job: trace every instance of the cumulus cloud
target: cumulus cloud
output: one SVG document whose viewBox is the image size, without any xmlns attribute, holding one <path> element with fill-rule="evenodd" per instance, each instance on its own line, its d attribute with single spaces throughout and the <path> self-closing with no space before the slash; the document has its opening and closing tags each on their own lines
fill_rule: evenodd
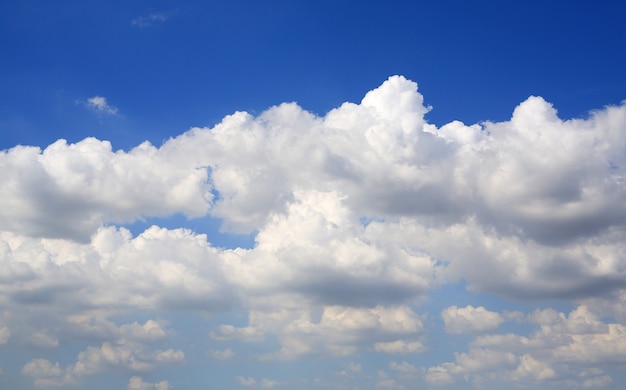
<svg viewBox="0 0 626 390">
<path fill-rule="evenodd" d="M 161 381 L 157 383 L 151 383 L 143 381 L 142 377 L 134 376 L 130 378 L 127 389 L 130 390 L 168 390 L 172 388 L 168 381 Z"/>
<path fill-rule="evenodd" d="M 127 324 L 118 327 L 107 321 L 92 321 L 95 329 L 104 324 L 113 335 L 107 336 L 114 342 L 106 341 L 99 347 L 89 346 L 83 351 L 79 353 L 75 363 L 62 368 L 58 361 L 54 363 L 46 359 L 36 358 L 26 363 L 22 368 L 22 374 L 33 377 L 37 387 L 62 387 L 70 385 L 79 385 L 85 377 L 107 370 L 118 368 L 135 372 L 145 372 L 150 371 L 160 366 L 183 363 L 185 359 L 184 351 L 175 349 L 160 350 L 152 348 L 151 343 L 166 338 L 166 332 L 159 323 L 153 320 L 148 320 L 143 326 L 137 323 Z M 152 384 L 143 382 L 140 377 L 135 376 L 129 381 L 128 389 L 169 389 L 168 381 Z M 101 333 L 98 328 L 92 336 Z"/>
<path fill-rule="evenodd" d="M 397 340 L 390 342 L 379 342 L 374 344 L 374 350 L 378 352 L 384 352 L 392 354 L 411 354 L 425 352 L 426 348 L 422 343 L 418 341 Z"/>
<path fill-rule="evenodd" d="M 0 198 L 0 301 L 7 312 L 0 325 L 0 343 L 56 348 L 72 337 L 94 337 L 99 341 L 83 350 L 75 363 L 64 366 L 41 358 L 26 363 L 21 371 L 42 386 L 73 384 L 79 375 L 123 366 L 134 372 L 184 361 L 184 352 L 176 348 L 147 348 L 145 343 L 162 342 L 169 335 L 165 322 L 154 320 L 118 325 L 111 319 L 117 313 L 199 310 L 212 316 L 234 311 L 247 318 L 247 324 L 222 322 L 209 331 L 214 343 L 277 341 L 276 349 L 258 353 L 260 360 L 295 359 L 313 355 L 347 356 L 362 352 L 401 354 L 423 353 L 429 347 L 420 304 L 434 287 L 463 280 L 469 289 L 517 299 L 559 298 L 584 304 L 569 316 L 545 309 L 524 318 L 542 330 L 531 336 L 489 334 L 513 316 L 473 306 L 445 308 L 441 313 L 447 332 L 480 334 L 468 350 L 457 354 L 453 361 L 422 369 L 425 381 L 444 385 L 466 377 L 500 377 L 511 381 L 572 380 L 570 366 L 623 362 L 621 322 L 600 321 L 607 316 L 623 320 L 626 285 L 626 225 L 625 184 L 626 104 L 592 111 L 588 118 L 562 120 L 549 102 L 532 96 L 514 108 L 510 120 L 469 125 L 456 121 L 438 127 L 426 122 L 427 107 L 414 82 L 394 75 L 357 103 L 347 103 L 319 117 L 290 102 L 276 106 L 256 116 L 241 111 L 228 116 L 212 128 L 194 128 L 157 146 L 146 142 L 130 150 L 114 150 L 110 142 L 90 138 L 71 144 L 61 139 L 45 148 L 19 146 L 0 152 Z M 134 236 L 120 224 L 177 214 L 222 219 L 224 231 L 255 234 L 253 248 L 217 248 L 210 237 L 185 229 L 167 229 L 155 225 Z M 607 372 L 590 373 L 575 380 L 582 385 L 607 384 Z M 94 97 L 87 102 L 102 113 L 117 113 L 102 97 Z M 208 352 L 217 360 L 234 356 L 230 344 Z M 397 378 L 380 378 L 380 386 L 401 387 Z M 545 342 L 546 335 L 568 335 L 558 345 Z M 238 377 L 240 385 L 264 385 L 252 378 Z M 128 385 L 156 387 L 136 376 Z M 585 361 L 570 357 L 586 347 Z M 393 372 L 413 371 L 397 363 Z"/>
<path fill-rule="evenodd" d="M 222 325 L 211 333 L 211 337 L 220 340 L 260 341 L 269 336 L 277 336 L 281 343 L 281 350 L 260 356 L 260 360 L 289 360 L 308 355 L 328 354 L 340 356 L 349 355 L 361 350 L 371 347 L 372 341 L 385 340 L 392 338 L 417 336 L 423 332 L 423 325 L 418 315 L 407 306 L 389 307 L 378 306 L 370 309 L 366 309 L 338 306 L 324 306 L 318 322 L 313 319 L 313 307 L 284 309 L 277 312 L 268 312 L 254 311 L 249 314 L 248 326 L 239 328 L 228 325 Z M 417 341 L 404 342 L 400 339 L 393 342 L 379 344 L 377 350 L 393 353 L 420 352 L 424 347 Z"/>
<path fill-rule="evenodd" d="M 179 166 L 169 163 L 164 151 L 160 151 L 148 143 L 144 143 L 129 152 L 113 151 L 110 142 L 89 138 L 69 146 L 65 140 L 59 140 L 42 151 L 38 148 L 19 146 L 4 152 L 0 155 L 1 178 L 7 183 L 0 191 L 7 204 L 0 213 L 0 229 L 35 237 L 68 238 L 85 242 L 100 227 L 105 223 L 131 222 L 143 217 L 182 213 L 190 217 L 197 217 L 207 214 L 212 197 L 207 179 L 207 171 L 197 166 Z"/>
<path fill-rule="evenodd" d="M 240 385 L 247 387 L 251 387 L 255 386 L 257 382 L 254 378 L 248 377 L 237 376 L 235 379 Z"/>
<path fill-rule="evenodd" d="M 422 372 L 419 368 L 405 361 L 401 363 L 396 362 L 392 362 L 388 365 L 390 369 L 396 371 L 409 375 L 414 375 L 418 374 Z"/>
<path fill-rule="evenodd" d="M 81 378 L 98 373 L 111 368 L 120 367 L 135 372 L 144 372 L 152 370 L 159 365 L 179 363 L 183 362 L 185 357 L 183 351 L 170 349 L 162 351 L 158 350 L 149 352 L 139 345 L 116 345 L 106 342 L 100 347 L 89 347 L 84 351 L 80 352 L 76 362 L 62 369 L 58 362 L 53 363 L 45 359 L 34 359 L 24 365 L 22 369 L 23 374 L 33 377 L 37 386 L 42 387 L 52 387 L 72 385 L 81 383 Z"/>
<path fill-rule="evenodd" d="M 456 306 L 452 306 L 445 309 L 441 313 L 447 333 L 465 333 L 482 332 L 495 329 L 505 320 L 499 313 L 486 310 L 483 306 L 475 307 L 469 305 L 464 308 L 460 308 Z"/>
<path fill-rule="evenodd" d="M 586 387 L 611 383 L 611 377 L 600 367 L 605 367 L 607 363 L 622 364 L 626 361 L 626 328 L 620 323 L 604 323 L 583 304 L 568 314 L 558 312 L 552 309 L 537 310 L 527 316 L 527 321 L 538 325 L 538 329 L 528 337 L 511 333 L 478 336 L 472 341 L 468 353 L 455 353 L 455 361 L 428 368 L 425 380 L 433 384 L 447 384 L 456 381 L 478 383 L 489 377 L 505 381 L 528 385 L 536 385 L 548 380 L 569 387 Z"/>
<path fill-rule="evenodd" d="M 228 348 L 224 350 L 210 350 L 209 352 L 209 356 L 219 360 L 227 360 L 231 359 L 236 356 L 235 352 L 233 352 L 233 350 L 229 348 Z"/>
<path fill-rule="evenodd" d="M 396 75 L 366 95 L 360 104 L 347 103 L 320 118 L 291 103 L 273 107 L 256 118 L 242 111 L 229 116 L 213 128 L 195 128 L 156 147 L 145 143 L 128 152 L 113 152 L 108 142 L 89 139 L 70 145 L 60 141 L 43 150 L 23 146 L 4 152 L 2 164 L 5 185 L 2 195 L 10 204 L 0 217 L 0 227 L 25 234 L 86 240 L 101 224 L 130 222 L 139 218 L 183 213 L 190 217 L 210 215 L 224 219 L 224 228 L 237 232 L 258 232 L 259 247 L 315 214 L 319 217 L 298 228 L 304 233 L 323 233 L 322 227 L 337 227 L 325 233 L 359 237 L 357 241 L 342 240 L 345 248 L 369 245 L 369 237 L 358 236 L 362 221 L 372 221 L 367 232 L 386 231 L 399 235 L 410 229 L 414 234 L 409 244 L 405 237 L 390 236 L 384 248 L 372 247 L 383 256 L 395 256 L 389 251 L 405 251 L 400 256 L 431 256 L 448 263 L 447 277 L 467 279 L 471 288 L 518 296 L 590 296 L 623 288 L 625 275 L 617 260 L 623 251 L 625 208 L 620 206 L 624 193 L 623 125 L 626 121 L 625 106 L 609 107 L 592 113 L 588 119 L 561 120 L 549 102 L 533 96 L 516 107 L 509 121 L 467 126 L 457 121 L 437 128 L 423 119 L 428 110 L 414 83 Z M 353 296 L 350 286 L 395 300 L 422 292 L 429 287 L 431 278 L 391 262 L 388 272 L 407 277 L 394 288 L 384 284 L 372 290 L 361 289 L 360 279 L 338 284 L 333 296 Z M 301 288 L 322 293 L 333 290 L 319 287 L 328 280 L 350 278 L 343 272 L 307 282 Z"/>
</svg>

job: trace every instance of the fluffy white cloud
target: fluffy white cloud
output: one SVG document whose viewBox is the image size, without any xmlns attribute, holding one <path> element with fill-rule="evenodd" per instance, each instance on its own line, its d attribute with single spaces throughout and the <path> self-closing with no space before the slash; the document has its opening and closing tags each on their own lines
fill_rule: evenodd
<svg viewBox="0 0 626 390">
<path fill-rule="evenodd" d="M 153 227 L 133 239 L 127 229 L 102 228 L 93 237 L 90 244 L 79 244 L 64 240 L 33 239 L 8 233 L 0 233 L 11 252 L 0 260 L 16 277 L 0 285 L 0 291 L 16 307 L 32 304 L 55 303 L 49 311 L 59 314 L 58 310 L 61 306 L 65 312 L 80 307 L 135 308 L 196 308 L 210 311 L 229 306 L 233 299 L 223 275 L 218 250 L 207 244 L 206 236 L 194 234 L 186 230 L 170 230 Z M 152 332 L 159 332 L 157 325 L 150 322 Z M 137 330 L 129 326 L 124 332 L 131 333 Z M 82 321 L 75 316 L 77 324 Z"/>
<path fill-rule="evenodd" d="M 33 359 L 22 367 L 23 374 L 33 377 L 37 386 L 44 387 L 53 387 L 77 384 L 81 382 L 81 378 L 98 373 L 107 369 L 118 367 L 135 372 L 143 372 L 151 370 L 159 365 L 183 363 L 185 358 L 183 351 L 170 349 L 164 350 L 146 351 L 144 347 L 138 344 L 124 344 L 116 345 L 105 341 L 100 348 L 94 347 L 89 347 L 84 351 L 80 352 L 76 362 L 64 368 L 60 367 L 59 363 L 53 363 L 44 359 Z"/>
<path fill-rule="evenodd" d="M 258 233 L 254 250 L 228 260 L 238 268 L 237 280 L 233 280 L 260 295 L 265 295 L 278 289 L 282 291 L 291 290 L 326 304 L 371 305 L 400 302 L 424 293 L 433 284 L 434 261 L 412 244 L 411 239 L 404 232 L 388 229 L 387 234 L 381 234 L 379 224 L 364 225 L 350 215 L 350 211 L 343 203 L 343 198 L 335 192 L 299 191 L 293 195 L 295 199 L 286 206 L 286 215 L 277 215 Z"/>
<path fill-rule="evenodd" d="M 451 306 L 443 310 L 441 314 L 445 327 L 447 333 L 464 333 L 483 332 L 497 328 L 505 319 L 498 313 L 487 310 L 483 307 L 474 307 L 470 305 L 463 308 L 455 306 Z"/>
<path fill-rule="evenodd" d="M 622 324 L 601 322 L 586 306 L 580 305 L 568 315 L 550 309 L 538 310 L 528 315 L 528 321 L 536 324 L 540 327 L 529 337 L 513 334 L 496 334 L 477 337 L 471 344 L 468 353 L 455 353 L 455 362 L 443 364 L 427 369 L 426 380 L 433 384 L 445 384 L 460 380 L 478 383 L 488 378 L 528 385 L 536 385 L 546 380 L 568 386 L 585 387 L 605 385 L 611 382 L 611 378 L 601 367 L 610 362 L 614 364 L 623 364 L 626 360 L 626 328 Z"/>
<path fill-rule="evenodd" d="M 254 311 L 250 313 L 248 326 L 239 328 L 224 324 L 211 333 L 211 337 L 220 340 L 236 339 L 243 341 L 259 341 L 270 335 L 278 336 L 281 344 L 281 350 L 259 357 L 263 360 L 280 359 L 292 359 L 307 355 L 324 353 L 339 356 L 352 354 L 360 350 L 371 348 L 371 342 L 380 340 L 380 344 L 375 345 L 375 350 L 390 353 L 411 353 L 424 351 L 423 345 L 419 341 L 401 339 L 390 342 L 382 341 L 392 338 L 409 338 L 423 333 L 423 325 L 418 315 L 407 306 L 387 307 L 378 306 L 370 309 L 364 309 L 340 306 L 325 306 L 322 311 L 318 321 L 313 320 L 313 308 L 284 310 L 277 312 L 262 312 Z"/>
<path fill-rule="evenodd" d="M 5 205 L 0 212 L 0 229 L 36 237 L 57 237 L 86 241 L 104 222 L 130 222 L 145 216 L 166 215 L 179 212 L 191 217 L 206 215 L 212 197 L 206 169 L 196 166 L 180 166 L 167 158 L 166 153 L 145 142 L 127 153 L 121 151 L 113 152 L 110 142 L 88 138 L 75 144 L 69 144 L 64 140 L 59 140 L 42 151 L 35 147 L 18 146 L 0 154 L 0 177 L 5 184 L 0 190 Z"/>
<path fill-rule="evenodd" d="M 25 364 L 22 371 L 43 387 L 75 383 L 78 374 L 122 367 L 139 371 L 184 360 L 183 350 L 144 348 L 168 338 L 165 322 L 153 320 L 117 326 L 112 319 L 118 313 L 197 310 L 214 315 L 233 311 L 248 317 L 248 324 L 214 326 L 210 334 L 216 343 L 276 340 L 278 349 L 256 355 L 260 359 L 292 359 L 321 354 L 344 356 L 366 351 L 406 354 L 424 352 L 429 345 L 418 307 L 432 288 L 464 279 L 469 289 L 522 299 L 560 298 L 584 303 L 569 317 L 546 309 L 527 317 L 542 330 L 530 336 L 491 334 L 476 338 L 471 347 L 453 360 L 422 371 L 426 381 L 441 385 L 465 378 L 498 378 L 517 381 L 572 380 L 581 385 L 607 383 L 607 372 L 597 372 L 571 380 L 571 366 L 625 362 L 622 350 L 626 270 L 626 231 L 625 180 L 626 105 L 602 108 L 584 119 L 562 120 L 548 102 L 533 96 L 516 107 L 510 120 L 469 126 L 456 121 L 437 128 L 423 118 L 428 111 L 415 83 L 396 75 L 366 95 L 359 104 L 346 103 L 322 116 L 313 115 L 293 103 L 273 107 L 256 117 L 241 111 L 227 117 L 212 128 L 195 128 L 156 147 L 146 142 L 128 151 L 113 151 L 110 142 L 89 138 L 71 145 L 62 139 L 43 149 L 21 145 L 0 153 L 0 301 L 5 312 L 0 325 L 0 343 L 55 348 L 74 338 L 99 340 L 66 367 L 39 358 Z M 254 248 L 216 249 L 209 237 L 184 229 L 149 228 L 135 237 L 118 224 L 179 213 L 191 217 L 220 217 L 226 230 L 255 234 Z M 479 307 L 449 306 L 441 314 L 448 333 L 482 333 L 495 330 L 508 316 Z M 219 360 L 233 355 L 228 344 L 208 353 Z M 102 112 L 115 113 L 103 97 L 89 103 Z M 379 378 L 381 386 L 401 386 L 397 378 Z M 263 385 L 263 381 L 240 377 L 240 385 Z M 128 384 L 156 387 L 138 377 Z M 608 316 L 616 322 L 599 321 Z"/>
<path fill-rule="evenodd" d="M 161 216 L 180 212 L 192 217 L 210 214 L 224 219 L 225 228 L 243 232 L 258 231 L 259 248 L 284 249 L 284 255 L 303 252 L 302 261 L 310 265 L 309 256 L 325 257 L 314 244 L 331 235 L 344 251 L 362 251 L 366 263 L 390 256 L 436 258 L 449 263 L 449 277 L 467 279 L 472 288 L 519 296 L 590 296 L 623 287 L 626 275 L 618 260 L 623 249 L 626 208 L 619 208 L 624 194 L 623 126 L 626 122 L 626 107 L 611 107 L 592 113 L 591 118 L 561 121 L 550 104 L 535 96 L 517 106 L 510 121 L 469 126 L 456 121 L 438 129 L 423 120 L 427 109 L 414 83 L 396 75 L 366 95 L 360 104 L 347 103 L 319 118 L 290 103 L 273 107 L 256 118 L 246 113 L 233 114 L 211 129 L 195 128 L 157 148 L 145 143 L 128 152 L 113 152 L 109 143 L 91 138 L 69 146 L 62 140 L 43 150 L 22 146 L 4 152 L 0 161 L 3 183 L 1 194 L 8 204 L 0 213 L 0 228 L 32 236 L 67 237 L 85 241 L 104 223 L 128 222 L 144 216 Z M 392 299 L 413 295 L 430 287 L 431 266 L 420 266 L 426 275 L 399 261 L 384 268 L 396 288 L 368 282 L 369 291 L 382 296 L 389 290 Z M 321 280 L 348 279 L 334 295 L 355 296 L 349 286 L 359 287 L 363 278 L 350 282 L 352 275 L 334 272 L 323 276 Z M 290 277 L 282 282 L 318 292 L 333 291 L 312 280 L 303 283 Z M 372 242 L 374 228 L 400 234 L 410 228 L 415 235 L 410 245 L 403 237 L 385 235 Z M 301 234 L 279 246 L 287 230 Z M 361 221 L 376 221 L 363 232 Z M 261 250 L 254 253 L 255 260 L 261 258 Z M 370 267 L 376 277 L 381 269 Z"/>
<path fill-rule="evenodd" d="M 64 371 L 60 366 L 58 362 L 54 364 L 47 360 L 43 359 L 34 359 L 23 366 L 22 371 L 23 374 L 33 377 L 35 380 L 35 385 L 39 387 L 55 387 L 76 384 L 76 379 Z"/>
</svg>

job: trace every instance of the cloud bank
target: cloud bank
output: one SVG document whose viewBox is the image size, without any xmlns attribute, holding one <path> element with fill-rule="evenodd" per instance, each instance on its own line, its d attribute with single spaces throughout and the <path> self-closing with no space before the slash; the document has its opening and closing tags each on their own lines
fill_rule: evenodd
<svg viewBox="0 0 626 390">
<path fill-rule="evenodd" d="M 292 360 L 321 355 L 344 356 L 373 353 L 404 357 L 429 352 L 427 316 L 441 316 L 448 334 L 473 334 L 474 340 L 451 361 L 425 368 L 394 361 L 390 373 L 379 374 L 379 383 L 393 388 L 411 376 L 432 384 L 494 380 L 527 384 L 598 386 L 612 381 L 603 365 L 626 362 L 625 334 L 622 325 L 626 278 L 626 215 L 625 192 L 626 104 L 592 111 L 587 118 L 562 120 L 549 102 L 534 96 L 516 106 L 509 121 L 466 125 L 457 121 L 438 127 L 426 121 L 428 109 L 414 82 L 394 75 L 356 104 L 347 102 L 319 118 L 291 102 L 272 107 L 256 117 L 241 111 L 228 116 L 212 128 L 194 128 L 156 147 L 146 142 L 128 151 L 114 150 L 108 141 L 88 138 L 71 145 L 62 139 L 44 149 L 20 145 L 0 153 L 1 200 L 0 219 L 0 343 L 18 348 L 33 342 L 41 348 L 61 348 L 76 338 L 97 340 L 66 365 L 37 357 L 25 363 L 21 371 L 42 388 L 78 384 L 85 376 L 122 367 L 132 373 L 127 388 L 169 388 L 169 382 L 144 382 L 140 373 L 185 361 L 184 350 L 166 345 L 173 330 L 155 320 L 119 324 L 111 319 L 119 313 L 132 311 L 150 316 L 173 311 L 197 311 L 212 315 L 245 312 L 247 323 L 215 325 L 207 337 L 222 344 L 205 354 L 221 361 L 235 356 L 228 343 L 250 343 L 275 338 L 279 347 L 255 355 L 260 360 Z M 452 305 L 440 313 L 421 312 L 421 304 L 435 288 L 462 281 L 473 291 L 524 300 L 562 299 L 578 307 L 567 315 L 548 309 L 531 313 L 500 313 L 481 307 Z M 135 237 L 122 225 L 151 217 L 164 217 L 180 213 L 190 218 L 220 218 L 226 231 L 256 235 L 253 248 L 220 248 L 210 236 L 189 230 L 152 226 Z M 496 333 L 501 325 L 516 319 L 535 329 L 530 335 Z M 243 373 L 232 381 L 246 387 L 264 383 Z M 576 371 L 582 364 L 589 369 L 584 376 Z"/>
</svg>

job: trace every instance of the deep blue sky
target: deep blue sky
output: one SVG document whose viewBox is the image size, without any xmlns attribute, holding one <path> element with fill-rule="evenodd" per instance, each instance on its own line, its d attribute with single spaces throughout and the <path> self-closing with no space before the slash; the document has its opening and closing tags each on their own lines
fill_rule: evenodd
<svg viewBox="0 0 626 390">
<path fill-rule="evenodd" d="M 3 135 L 3 148 L 19 143 L 45 145 L 61 136 L 75 141 L 87 134 L 113 140 L 114 146 L 128 148 L 147 138 L 158 145 L 163 139 L 194 126 L 212 125 L 225 115 L 240 109 L 258 113 L 272 105 L 294 100 L 306 109 L 321 114 L 345 101 L 356 101 L 390 75 L 401 74 L 418 83 L 428 105 L 435 107 L 426 119 L 440 125 L 456 118 L 466 123 L 508 119 L 512 107 L 531 95 L 539 95 L 555 104 L 562 117 L 583 117 L 589 109 L 618 103 L 625 97 L 626 73 L 624 5 L 617 1 L 529 1 L 525 2 L 407 1 L 371 2 L 328 1 L 303 2 L 285 1 L 173 2 L 156 1 L 128 2 L 103 1 L 73 2 L 9 1 L 0 6 L 1 53 L 0 129 Z M 120 108 L 124 118 L 96 121 L 73 103 L 95 95 L 105 96 L 111 104 Z M 152 12 L 166 14 L 169 20 L 141 28 L 128 22 Z"/>
</svg>

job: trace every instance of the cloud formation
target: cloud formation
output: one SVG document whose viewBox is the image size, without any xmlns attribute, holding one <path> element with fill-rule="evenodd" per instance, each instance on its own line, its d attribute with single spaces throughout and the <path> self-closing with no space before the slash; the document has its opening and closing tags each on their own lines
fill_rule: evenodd
<svg viewBox="0 0 626 390">
<path fill-rule="evenodd" d="M 119 112 L 117 108 L 108 104 L 106 98 L 101 96 L 95 96 L 88 99 L 85 103 L 88 108 L 92 109 L 97 112 L 110 115 L 115 115 Z"/>
<path fill-rule="evenodd" d="M 583 119 L 562 120 L 549 102 L 532 96 L 515 108 L 509 121 L 468 125 L 455 121 L 438 128 L 424 119 L 429 110 L 415 83 L 396 75 L 365 95 L 360 104 L 346 103 L 319 118 L 291 102 L 275 106 L 256 117 L 241 111 L 228 116 L 212 128 L 194 128 L 156 147 L 147 142 L 127 151 L 113 151 L 111 143 L 91 137 L 71 145 L 61 139 L 46 148 L 17 146 L 0 154 L 0 195 L 5 205 L 0 211 L 0 298 L 6 314 L 0 318 L 0 344 L 61 348 L 74 338 L 97 340 L 81 352 L 75 362 L 65 365 L 38 357 L 24 364 L 22 372 L 43 388 L 78 383 L 78 377 L 122 368 L 136 374 L 185 361 L 185 352 L 177 347 L 153 347 L 154 342 L 165 343 L 170 335 L 156 313 L 190 310 L 216 316 L 235 312 L 248 318 L 244 323 L 221 322 L 208 332 L 216 346 L 204 354 L 221 362 L 241 356 L 233 346 L 275 340 L 278 347 L 257 353 L 254 358 L 266 361 L 377 353 L 401 358 L 430 351 L 426 318 L 441 316 L 447 333 L 475 336 L 467 351 L 456 354 L 453 361 L 427 367 L 395 362 L 377 378 L 380 386 L 397 387 L 410 375 L 432 384 L 488 380 L 536 384 L 545 382 L 598 385 L 612 381 L 603 365 L 624 362 L 621 344 L 626 340 L 622 325 L 602 318 L 625 318 L 619 303 L 624 301 L 626 280 L 626 227 L 625 184 L 626 105 L 602 108 Z M 470 290 L 527 300 L 560 298 L 580 306 L 567 316 L 550 309 L 529 313 L 501 313 L 470 305 L 450 305 L 440 313 L 424 313 L 420 305 L 434 288 L 464 280 Z M 122 224 L 153 217 L 165 217 L 179 213 L 191 218 L 221 218 L 226 231 L 255 234 L 253 248 L 222 248 L 214 246 L 212 237 L 189 230 L 152 226 L 134 237 Z M 500 326 L 514 318 L 526 318 L 526 324 L 540 329 L 529 335 L 496 333 Z M 243 386 L 275 387 L 281 382 L 257 380 L 242 373 L 235 381 Z M 169 382 L 148 383 L 133 373 L 127 388 L 169 388 Z M 144 314 L 144 321 L 118 325 L 113 316 L 130 311 Z M 91 104 L 106 112 L 111 109 L 103 97 Z M 577 377 L 574 371 L 583 364 L 596 367 Z"/>
<path fill-rule="evenodd" d="M 504 318 L 499 313 L 486 310 L 484 307 L 474 307 L 470 305 L 464 308 L 460 308 L 456 306 L 452 306 L 445 309 L 441 313 L 444 323 L 446 332 L 451 333 L 467 333 L 482 332 L 495 329 L 504 322 Z"/>
<path fill-rule="evenodd" d="M 157 321 L 149 320 L 143 326 L 136 323 L 123 325 L 119 328 L 106 320 L 90 318 L 70 317 L 67 322 L 76 324 L 75 336 L 79 334 L 81 328 L 95 336 L 94 333 L 107 332 L 106 338 L 116 340 L 112 342 L 106 341 L 99 347 L 88 346 L 86 350 L 79 353 L 75 363 L 62 368 L 58 362 L 53 363 L 48 360 L 39 358 L 31 360 L 22 367 L 22 374 L 33 377 L 37 387 L 61 387 L 81 385 L 84 377 L 117 367 L 134 372 L 144 372 L 152 370 L 160 365 L 172 364 L 184 362 L 185 356 L 182 351 L 173 349 L 161 350 L 150 350 L 150 344 L 165 338 L 167 334 Z M 140 377 L 132 377 L 128 388 L 165 389 L 169 388 L 166 381 L 154 385 L 142 382 Z"/>
<path fill-rule="evenodd" d="M 456 381 L 479 383 L 487 376 L 506 382 L 513 382 L 535 386 L 544 383 L 560 384 L 564 387 L 600 387 L 611 383 L 611 378 L 603 368 L 609 362 L 622 364 L 626 359 L 625 347 L 626 339 L 626 328 L 620 323 L 604 323 L 585 306 L 581 305 L 569 314 L 559 313 L 552 309 L 538 310 L 528 315 L 528 321 L 538 325 L 539 329 L 528 337 L 512 334 L 496 334 L 476 337 L 471 344 L 468 353 L 455 353 L 455 362 L 429 368 L 425 377 L 426 381 L 435 384 L 448 384 Z"/>
</svg>

